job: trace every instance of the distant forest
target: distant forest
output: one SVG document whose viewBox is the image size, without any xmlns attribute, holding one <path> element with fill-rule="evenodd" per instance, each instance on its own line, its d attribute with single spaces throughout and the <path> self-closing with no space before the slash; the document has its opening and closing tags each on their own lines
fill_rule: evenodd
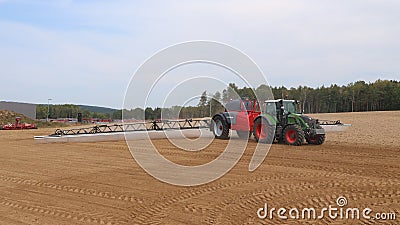
<svg viewBox="0 0 400 225">
<path fill-rule="evenodd" d="M 400 110 L 400 82 L 393 80 L 378 80 L 371 83 L 360 81 L 341 86 L 335 84 L 328 86 L 324 86 L 313 88 L 305 86 L 293 87 L 289 89 L 283 86 L 279 87 L 270 87 L 275 99 L 295 99 L 300 101 L 300 110 L 304 110 L 305 113 L 323 113 L 346 112 L 375 111 Z M 223 106 L 218 102 L 225 102 L 239 97 L 248 97 L 250 100 L 255 98 L 255 93 L 260 97 L 259 101 L 264 101 L 267 97 L 269 87 L 263 84 L 255 89 L 245 87 L 240 88 L 231 82 L 228 87 L 221 92 L 211 94 L 212 98 L 204 91 L 197 106 L 182 107 L 178 106 L 174 106 L 170 108 L 149 108 L 144 109 L 138 108 L 124 111 L 124 118 L 145 119 L 160 119 L 163 112 L 163 117 L 168 118 L 177 117 L 174 115 L 179 115 L 179 118 L 194 118 L 211 116 L 218 112 L 223 111 Z M 122 119 L 122 110 L 110 111 L 106 113 L 96 112 L 92 112 L 88 109 L 82 110 L 82 107 L 74 105 L 57 105 L 51 107 L 50 114 L 50 118 L 65 117 L 76 117 L 78 112 L 82 112 L 84 117 Z M 37 108 L 37 118 L 45 118 L 47 111 L 47 105 L 39 105 Z"/>
<path fill-rule="evenodd" d="M 36 106 L 36 119 L 44 119 L 47 117 L 47 113 L 49 110 L 49 118 L 77 118 L 77 114 L 82 113 L 83 118 L 91 118 L 108 119 L 112 118 L 114 112 L 118 110 L 108 108 L 92 106 L 75 105 L 71 104 L 54 105 L 50 105 L 49 107 L 45 104 L 40 104 Z"/>
</svg>

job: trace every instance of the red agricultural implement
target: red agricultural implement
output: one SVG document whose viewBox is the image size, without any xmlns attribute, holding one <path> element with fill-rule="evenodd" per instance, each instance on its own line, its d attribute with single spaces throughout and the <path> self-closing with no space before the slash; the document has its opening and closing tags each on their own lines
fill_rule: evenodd
<svg viewBox="0 0 400 225">
<path fill-rule="evenodd" d="M 37 129 L 36 125 L 35 124 L 23 123 L 20 122 L 21 118 L 20 117 L 16 117 L 16 121 L 15 124 L 12 124 L 10 123 L 2 126 L 1 129 L 6 130 L 14 130 L 31 129 Z"/>
</svg>

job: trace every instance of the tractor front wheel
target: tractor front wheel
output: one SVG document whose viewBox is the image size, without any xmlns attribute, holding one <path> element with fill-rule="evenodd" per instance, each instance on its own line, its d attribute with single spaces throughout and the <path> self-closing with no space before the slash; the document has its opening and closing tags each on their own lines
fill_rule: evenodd
<svg viewBox="0 0 400 225">
<path fill-rule="evenodd" d="M 304 133 L 302 129 L 299 126 L 295 125 L 289 125 L 285 127 L 283 131 L 283 139 L 286 144 L 291 145 L 299 146 L 303 144 L 304 140 Z"/>
<path fill-rule="evenodd" d="M 313 137 L 306 137 L 306 140 L 308 144 L 319 145 L 323 144 L 325 140 L 325 134 L 321 134 L 323 135 L 316 135 Z"/>
<path fill-rule="evenodd" d="M 268 122 L 265 118 L 259 117 L 254 122 L 253 128 L 253 132 L 255 139 L 257 142 L 271 144 L 273 141 L 274 135 L 274 127 L 268 123 Z"/>
<path fill-rule="evenodd" d="M 222 117 L 223 116 L 217 115 L 219 116 L 215 116 L 212 120 L 212 127 L 215 138 L 220 139 L 228 139 L 229 137 L 229 127 L 227 123 Z"/>
</svg>

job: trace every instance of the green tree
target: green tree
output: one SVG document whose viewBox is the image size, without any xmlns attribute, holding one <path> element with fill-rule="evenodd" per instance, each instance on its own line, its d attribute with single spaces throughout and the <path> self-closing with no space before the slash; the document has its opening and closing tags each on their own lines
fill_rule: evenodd
<svg viewBox="0 0 400 225">
<path fill-rule="evenodd" d="M 197 106 L 198 106 L 199 112 L 199 116 L 202 117 L 206 116 L 207 112 L 207 108 L 208 102 L 207 93 L 208 92 L 204 91 L 201 96 L 199 102 Z"/>
<path fill-rule="evenodd" d="M 221 93 L 217 91 L 210 100 L 209 102 L 210 108 L 210 116 L 211 116 L 218 113 L 223 111 L 224 109 L 223 105 L 221 103 L 222 99 L 221 97 Z"/>
</svg>

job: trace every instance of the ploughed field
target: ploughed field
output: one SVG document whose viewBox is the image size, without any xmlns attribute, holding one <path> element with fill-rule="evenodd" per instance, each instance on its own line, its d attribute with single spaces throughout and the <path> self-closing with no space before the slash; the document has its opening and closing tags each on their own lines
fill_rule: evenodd
<svg viewBox="0 0 400 225">
<path fill-rule="evenodd" d="M 313 223 L 356 224 L 363 223 L 370 224 L 378 222 L 373 220 L 332 219 L 326 214 L 322 220 L 280 219 L 275 213 L 272 219 L 258 219 L 256 211 L 266 203 L 271 208 L 296 208 L 313 207 L 317 210 L 330 205 L 335 206 L 338 196 L 347 197 L 348 204 L 344 207 L 372 208 L 373 212 L 395 212 L 398 220 L 380 220 L 381 224 L 400 224 L 400 111 L 390 112 L 344 113 L 311 115 L 320 119 L 338 119 L 353 125 L 347 131 L 340 133 L 328 133 L 326 141 L 322 146 L 305 145 L 298 147 L 276 144 L 272 146 L 264 162 L 253 172 L 248 172 L 248 166 L 256 144 L 254 139 L 250 140 L 244 154 L 237 165 L 223 177 L 207 184 L 193 187 L 180 187 L 161 182 L 146 173 L 133 159 L 125 142 L 71 143 L 35 144 L 32 136 L 51 134 L 55 129 L 46 129 L 15 131 L 0 131 L 0 224 L 252 224 Z M 154 140 L 154 144 L 165 157 L 175 162 L 185 165 L 199 165 L 215 159 L 225 148 L 227 140 L 214 140 L 210 146 L 202 151 L 190 152 L 180 150 L 166 140 Z"/>
</svg>

